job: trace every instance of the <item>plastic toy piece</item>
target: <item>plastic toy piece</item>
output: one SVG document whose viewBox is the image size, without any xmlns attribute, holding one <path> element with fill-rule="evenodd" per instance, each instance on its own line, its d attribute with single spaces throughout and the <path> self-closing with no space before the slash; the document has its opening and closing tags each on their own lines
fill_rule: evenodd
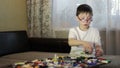
<svg viewBox="0 0 120 68">
<path fill-rule="evenodd" d="M 111 62 L 111 61 L 104 58 L 93 57 L 83 56 L 76 57 L 76 59 L 72 59 L 71 57 L 67 56 L 60 56 L 60 57 L 55 54 L 56 55 L 52 58 L 47 58 L 44 60 L 40 60 L 36 59 L 32 61 L 28 61 L 15 63 L 14 64 L 13 68 L 24 68 L 22 67 L 27 68 L 32 68 L 30 67 L 35 68 L 83 68 L 92 67 L 103 64 L 107 64 Z"/>
<path fill-rule="evenodd" d="M 109 60 L 101 60 L 101 63 L 107 63 L 105 64 L 112 62 Z"/>
</svg>

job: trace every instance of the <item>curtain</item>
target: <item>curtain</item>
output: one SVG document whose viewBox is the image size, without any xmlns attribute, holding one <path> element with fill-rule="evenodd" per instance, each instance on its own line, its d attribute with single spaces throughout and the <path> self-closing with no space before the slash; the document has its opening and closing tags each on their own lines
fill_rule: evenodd
<svg viewBox="0 0 120 68">
<path fill-rule="evenodd" d="M 108 1 L 107 4 L 107 19 L 106 23 L 107 21 L 106 28 L 106 54 L 111 54 L 118 55 L 119 54 L 120 56 L 120 0 L 106 0 Z"/>
<path fill-rule="evenodd" d="M 42 37 L 40 38 L 45 37 L 52 37 L 53 34 L 51 33 L 53 33 L 51 27 L 52 27 L 51 24 L 51 1 L 49 0 L 27 0 L 27 5 L 28 19 L 28 33 L 29 37 Z"/>
<path fill-rule="evenodd" d="M 100 31 L 102 44 L 104 51 L 104 53 L 110 55 L 110 54 L 113 55 L 117 55 L 119 54 L 120 56 L 120 40 L 119 42 L 120 38 L 120 0 L 53 0 L 53 5 L 52 10 L 53 8 L 52 15 L 53 13 L 52 18 L 52 22 L 53 30 L 55 33 L 56 38 L 60 37 L 64 37 L 63 36 L 67 38 L 67 35 L 64 36 L 65 31 L 66 31 L 68 35 L 68 32 L 69 28 L 73 27 L 77 25 L 79 24 L 76 22 L 75 15 L 77 6 L 84 3 L 89 4 L 93 9 L 93 20 L 91 26 L 98 28 Z M 62 32 L 60 31 L 64 31 L 63 34 L 62 36 L 61 34 Z M 63 3 L 65 4 L 62 4 Z M 58 32 L 60 33 L 57 33 Z"/>
</svg>

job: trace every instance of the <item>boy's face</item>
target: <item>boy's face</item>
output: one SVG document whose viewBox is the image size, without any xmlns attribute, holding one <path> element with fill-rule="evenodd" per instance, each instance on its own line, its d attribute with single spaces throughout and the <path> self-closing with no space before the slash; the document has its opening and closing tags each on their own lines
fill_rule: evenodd
<svg viewBox="0 0 120 68">
<path fill-rule="evenodd" d="M 92 21 L 92 15 L 88 13 L 80 13 L 77 17 L 78 20 L 80 24 L 80 26 L 83 26 L 88 27 L 89 26 L 91 21 Z"/>
</svg>

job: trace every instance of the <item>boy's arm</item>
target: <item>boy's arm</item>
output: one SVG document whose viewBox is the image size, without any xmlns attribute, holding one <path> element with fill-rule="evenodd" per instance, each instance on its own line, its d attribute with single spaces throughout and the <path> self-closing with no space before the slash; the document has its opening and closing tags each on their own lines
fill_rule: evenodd
<svg viewBox="0 0 120 68">
<path fill-rule="evenodd" d="M 73 39 L 75 38 L 69 38 L 68 40 L 68 44 L 71 46 L 79 46 L 84 44 L 84 41 L 78 40 Z"/>
<path fill-rule="evenodd" d="M 76 40 L 72 38 L 71 38 L 67 40 L 69 41 L 68 42 L 70 46 L 83 46 L 85 51 L 90 52 L 88 53 L 92 53 L 93 49 L 91 45 L 93 45 L 91 43 L 84 41 L 80 40 Z"/>
<path fill-rule="evenodd" d="M 83 47 L 87 46 L 85 47 L 92 45 L 92 43 L 85 41 L 81 40 L 77 40 L 73 38 L 69 38 L 68 40 L 68 44 L 71 46 L 85 46 Z"/>
<path fill-rule="evenodd" d="M 102 56 L 104 52 L 103 51 L 102 47 L 100 45 L 96 44 L 95 46 L 96 54 L 97 57 Z"/>
</svg>

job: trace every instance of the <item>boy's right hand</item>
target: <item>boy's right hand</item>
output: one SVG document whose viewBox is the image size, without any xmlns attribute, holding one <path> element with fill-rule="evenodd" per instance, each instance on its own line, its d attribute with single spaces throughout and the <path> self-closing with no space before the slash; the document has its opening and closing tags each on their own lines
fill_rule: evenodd
<svg viewBox="0 0 120 68">
<path fill-rule="evenodd" d="M 93 44 L 88 42 L 84 42 L 83 47 L 84 47 L 84 51 L 90 54 L 93 52 L 93 47 L 92 46 Z"/>
</svg>

